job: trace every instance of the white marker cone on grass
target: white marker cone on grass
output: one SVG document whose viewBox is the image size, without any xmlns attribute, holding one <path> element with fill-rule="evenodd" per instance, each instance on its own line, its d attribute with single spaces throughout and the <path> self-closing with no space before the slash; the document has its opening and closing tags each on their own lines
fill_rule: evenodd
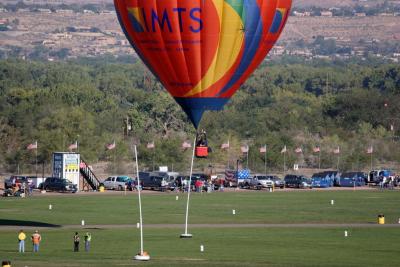
<svg viewBox="0 0 400 267">
<path fill-rule="evenodd" d="M 49 208 L 49 210 L 52 210 L 52 205 L 50 203 Z"/>
<path fill-rule="evenodd" d="M 348 237 L 348 231 L 344 231 L 344 236 L 347 237 Z"/>
<path fill-rule="evenodd" d="M 234 208 L 232 211 L 233 216 L 234 215 L 236 214 L 236 210 Z"/>
<path fill-rule="evenodd" d="M 202 245 L 200 245 L 200 252 L 204 252 L 204 246 Z"/>
<path fill-rule="evenodd" d="M 179 196 L 176 196 L 176 200 L 179 200 Z"/>
<path fill-rule="evenodd" d="M 334 205 L 334 202 L 336 201 L 332 200 L 331 201 L 331 205 Z"/>
<path fill-rule="evenodd" d="M 136 226 L 137 226 L 137 229 L 141 228 L 140 227 L 140 223 L 138 222 Z"/>
<path fill-rule="evenodd" d="M 81 222 L 82 227 L 83 226 L 85 225 L 85 221 L 83 219 Z"/>
</svg>

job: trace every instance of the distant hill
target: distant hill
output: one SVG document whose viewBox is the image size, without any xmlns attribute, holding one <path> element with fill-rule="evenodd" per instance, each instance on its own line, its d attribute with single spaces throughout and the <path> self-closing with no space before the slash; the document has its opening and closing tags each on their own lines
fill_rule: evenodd
<svg viewBox="0 0 400 267">
<path fill-rule="evenodd" d="M 326 0 L 322 1 L 308 0 L 293 0 L 294 6 L 297 7 L 315 6 L 327 8 L 332 7 L 353 6 L 358 5 L 356 4 L 362 5 L 366 5 L 373 6 L 381 3 L 385 1 L 383 0 L 362 0 L 364 1 L 358 0 Z"/>
<path fill-rule="evenodd" d="M 321 1 L 311 0 L 293 0 L 295 6 L 299 7 L 310 6 L 316 6 L 329 8 L 335 6 L 353 6 L 357 4 L 365 5 L 366 4 L 370 5 L 375 5 L 383 2 L 383 0 L 325 0 Z M 51 0 L 25 0 L 24 2 L 27 4 L 82 4 L 82 0 L 61 0 L 57 1 Z M 114 0 L 85 0 L 84 3 L 89 4 L 87 3 L 107 4 L 112 3 Z M 15 3 L 19 2 L 19 0 L 0 0 L 0 3 Z"/>
</svg>

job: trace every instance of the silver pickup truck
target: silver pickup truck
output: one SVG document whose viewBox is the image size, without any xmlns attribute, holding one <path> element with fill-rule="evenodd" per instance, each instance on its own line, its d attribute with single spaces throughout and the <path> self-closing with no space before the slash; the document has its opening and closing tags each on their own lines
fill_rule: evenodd
<svg viewBox="0 0 400 267">
<path fill-rule="evenodd" d="M 259 190 L 265 188 L 273 188 L 274 184 L 274 181 L 269 178 L 268 176 L 259 174 L 261 175 L 256 174 L 250 179 L 249 184 L 250 188 L 257 189 Z"/>
</svg>

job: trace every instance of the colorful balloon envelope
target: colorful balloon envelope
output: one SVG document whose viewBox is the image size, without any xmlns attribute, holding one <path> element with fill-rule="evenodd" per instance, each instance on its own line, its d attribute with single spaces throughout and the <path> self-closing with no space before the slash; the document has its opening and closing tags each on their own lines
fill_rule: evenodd
<svg viewBox="0 0 400 267">
<path fill-rule="evenodd" d="M 235 92 L 262 61 L 276 42 L 285 25 L 291 5 L 292 0 L 114 0 L 116 9 L 120 23 L 125 34 L 138 55 L 185 111 L 196 129 L 205 110 L 221 110 Z"/>
</svg>

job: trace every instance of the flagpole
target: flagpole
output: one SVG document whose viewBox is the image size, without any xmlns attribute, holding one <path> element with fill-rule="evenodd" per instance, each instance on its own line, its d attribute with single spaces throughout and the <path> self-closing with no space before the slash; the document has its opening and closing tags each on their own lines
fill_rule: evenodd
<svg viewBox="0 0 400 267">
<path fill-rule="evenodd" d="M 247 153 L 246 158 L 247 158 L 246 161 L 246 169 L 248 169 L 249 154 L 249 148 L 247 144 L 247 151 L 246 155 Z"/>
<path fill-rule="evenodd" d="M 140 254 L 135 256 L 134 259 L 137 260 L 150 260 L 150 256 L 148 254 L 144 255 L 143 242 L 143 224 L 141 198 L 141 191 L 142 189 L 140 185 L 139 169 L 138 164 L 137 148 L 135 144 L 134 148 L 135 154 L 136 167 L 137 183 L 139 207 L 140 223 L 139 221 L 140 227 Z"/>
<path fill-rule="evenodd" d="M 319 151 L 319 158 L 318 156 L 319 160 L 319 171 L 321 168 L 321 151 Z"/>
<path fill-rule="evenodd" d="M 286 162 L 286 151 L 282 154 L 284 154 L 284 159 L 283 172 L 284 177 L 285 176 Z"/>
<path fill-rule="evenodd" d="M 152 150 L 153 150 L 152 157 L 152 166 L 153 164 L 152 168 L 154 172 L 155 169 L 154 161 L 155 153 L 155 147 L 153 147 Z M 153 143 L 154 145 L 154 140 Z"/>
<path fill-rule="evenodd" d="M 340 157 L 340 153 L 338 153 L 337 164 L 337 169 L 339 172 L 339 165 Z"/>
<path fill-rule="evenodd" d="M 371 154 L 370 157 L 370 169 L 371 167 L 370 171 L 374 170 L 373 169 L 373 153 L 369 153 Z"/>
<path fill-rule="evenodd" d="M 35 156 L 35 168 L 36 178 L 38 176 L 37 163 L 37 157 L 38 151 L 37 153 L 38 149 L 37 141 L 36 139 L 36 143 Z"/>
<path fill-rule="evenodd" d="M 114 167 L 113 170 L 114 168 L 114 173 L 116 173 L 116 151 L 115 144 L 115 140 L 113 141 L 114 145 Z"/>
<path fill-rule="evenodd" d="M 192 155 L 190 173 L 188 187 L 188 191 L 186 208 L 185 225 L 185 233 L 180 235 L 181 238 L 191 238 L 193 234 L 189 234 L 188 231 L 188 218 L 189 206 L 191 187 L 191 181 L 193 169 L 194 158 L 196 146 L 196 137 L 194 138 L 193 147 L 193 151 Z"/>
<path fill-rule="evenodd" d="M 228 138 L 228 142 L 227 153 L 227 168 L 228 170 L 230 166 L 229 165 L 230 153 L 229 155 L 230 145 L 230 138 Z"/>
<path fill-rule="evenodd" d="M 265 150 L 265 165 L 264 163 L 265 174 L 267 177 L 267 153 Z M 266 148 L 266 144 L 264 147 Z"/>
</svg>

